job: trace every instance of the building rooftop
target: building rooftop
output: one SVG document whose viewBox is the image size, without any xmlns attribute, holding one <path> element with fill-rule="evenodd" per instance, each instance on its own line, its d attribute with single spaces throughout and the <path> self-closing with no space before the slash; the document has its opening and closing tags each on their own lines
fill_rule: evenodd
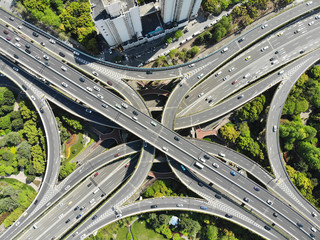
<svg viewBox="0 0 320 240">
<path fill-rule="evenodd" d="M 102 0 L 104 6 L 107 6 L 120 1 L 123 12 L 125 12 L 129 10 L 131 8 L 135 6 L 135 4 L 134 0 Z"/>
<path fill-rule="evenodd" d="M 140 16 L 144 16 L 150 14 L 151 14 L 159 10 L 159 4 L 158 2 L 154 3 L 155 2 L 151 2 L 147 4 L 145 4 L 139 7 L 140 11 Z"/>
</svg>

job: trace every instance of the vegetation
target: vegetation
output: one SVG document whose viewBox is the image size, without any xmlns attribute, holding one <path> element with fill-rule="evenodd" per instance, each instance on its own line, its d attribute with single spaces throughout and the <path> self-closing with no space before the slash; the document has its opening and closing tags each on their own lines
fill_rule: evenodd
<svg viewBox="0 0 320 240">
<path fill-rule="evenodd" d="M 59 180 L 62 180 L 72 173 L 76 167 L 76 163 L 71 161 L 76 155 L 83 150 L 83 134 L 81 133 L 84 129 L 83 122 L 82 120 L 77 118 L 72 115 L 65 112 L 55 111 L 57 116 L 56 119 L 60 134 L 61 144 L 65 144 L 65 148 L 69 147 L 71 148 L 67 150 L 71 153 L 62 160 L 59 175 Z M 71 146 L 69 146 L 69 142 L 73 140 L 74 139 L 77 141 L 73 142 Z"/>
<path fill-rule="evenodd" d="M 307 73 L 303 73 L 292 89 L 283 109 L 281 123 L 279 127 L 282 148 L 286 153 L 286 159 L 288 163 L 287 171 L 291 179 L 295 185 L 300 191 L 302 195 L 312 203 L 319 208 L 320 206 L 320 188 L 318 184 L 318 180 L 320 176 L 320 161 L 319 157 L 320 153 L 320 148 L 318 147 L 320 126 L 319 122 L 320 110 L 319 100 L 320 98 L 320 66 L 314 66 Z M 307 114 L 301 115 L 308 110 L 311 114 Z"/>
<path fill-rule="evenodd" d="M 201 239 L 209 240 L 213 239 L 230 240 L 260 240 L 262 238 L 247 230 L 235 224 L 213 216 L 194 212 L 171 211 L 171 212 L 148 213 L 141 216 L 138 221 L 134 222 L 131 227 L 134 240 L 162 240 L 166 239 L 181 240 L 183 235 L 189 239 Z M 103 239 L 107 240 L 114 239 L 131 239 L 131 236 L 126 229 L 135 217 L 130 217 L 104 227 L 99 230 L 96 236 L 92 236 L 86 239 L 94 240 Z M 177 226 L 168 225 L 172 216 L 176 216 L 180 219 Z"/>
<path fill-rule="evenodd" d="M 267 167 L 267 161 L 265 161 L 265 151 L 264 146 L 262 141 L 256 141 L 257 138 L 259 138 L 259 128 L 262 132 L 264 128 L 263 124 L 259 121 L 265 109 L 266 102 L 266 98 L 263 94 L 252 101 L 246 104 L 235 113 L 231 119 L 231 121 L 219 129 L 219 133 L 223 139 L 225 139 L 230 146 L 231 147 L 244 154 L 261 164 Z M 255 129 L 255 131 L 250 132 L 250 129 Z"/>
<path fill-rule="evenodd" d="M 20 0 L 23 5 L 33 18 L 47 25 L 51 26 L 57 30 L 62 34 L 73 38 L 93 52 L 98 52 L 96 47 L 97 43 L 95 38 L 96 34 L 95 27 L 90 15 L 90 5 L 89 1 L 80 0 L 74 1 L 67 1 L 57 0 L 53 1 L 45 0 Z"/>
<path fill-rule="evenodd" d="M 151 186 L 147 188 L 146 192 L 143 195 L 143 197 L 148 198 L 157 198 L 165 196 L 184 196 L 188 195 L 189 196 L 196 196 L 193 192 L 189 191 L 185 186 L 178 182 L 171 180 L 156 180 Z"/>
<path fill-rule="evenodd" d="M 14 179 L 0 179 L 0 223 L 3 223 L 6 228 L 11 225 L 12 225 L 29 206 L 34 199 L 36 195 L 36 191 L 31 187 Z"/>
<path fill-rule="evenodd" d="M 0 176 L 3 176 L 18 173 L 20 167 L 24 168 L 28 181 L 33 181 L 36 176 L 40 176 L 45 172 L 46 153 L 46 149 L 44 135 L 39 122 L 38 117 L 31 104 L 20 101 L 18 111 L 14 111 L 15 96 L 10 90 L 4 87 L 0 87 L 0 135 L 1 133 L 0 142 Z"/>
</svg>

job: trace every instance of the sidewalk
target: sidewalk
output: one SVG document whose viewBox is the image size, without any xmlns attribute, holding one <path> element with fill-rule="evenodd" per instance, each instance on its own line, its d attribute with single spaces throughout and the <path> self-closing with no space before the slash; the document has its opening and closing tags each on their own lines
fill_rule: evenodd
<svg viewBox="0 0 320 240">
<path fill-rule="evenodd" d="M 3 179 L 6 178 L 10 178 L 15 179 L 23 183 L 27 184 L 26 179 L 27 178 L 23 171 L 20 171 L 19 174 L 15 175 L 8 175 L 4 177 L 0 177 Z M 28 183 L 28 185 L 34 188 L 37 193 L 39 189 L 39 187 L 32 182 L 30 183 Z M 41 182 L 42 180 L 41 178 L 37 177 L 34 179 L 37 180 Z"/>
</svg>

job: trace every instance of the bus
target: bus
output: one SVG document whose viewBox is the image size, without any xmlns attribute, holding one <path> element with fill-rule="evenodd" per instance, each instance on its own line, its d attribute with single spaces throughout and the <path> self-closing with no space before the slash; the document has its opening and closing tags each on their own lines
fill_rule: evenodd
<svg viewBox="0 0 320 240">
<path fill-rule="evenodd" d="M 203 165 L 198 162 L 194 162 L 196 163 L 194 165 L 200 169 L 203 169 L 205 167 Z"/>
</svg>

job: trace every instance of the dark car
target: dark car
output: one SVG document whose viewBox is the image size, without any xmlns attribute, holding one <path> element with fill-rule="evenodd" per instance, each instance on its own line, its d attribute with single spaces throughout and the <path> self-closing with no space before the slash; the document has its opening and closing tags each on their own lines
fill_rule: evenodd
<svg viewBox="0 0 320 240">
<path fill-rule="evenodd" d="M 204 158 L 208 160 L 209 159 L 211 158 L 207 155 L 204 155 Z"/>
<path fill-rule="evenodd" d="M 240 44 L 243 40 L 244 41 L 245 38 L 244 37 L 240 39 L 238 41 Z"/>
<path fill-rule="evenodd" d="M 77 215 L 76 219 L 78 219 L 83 215 L 80 214 L 78 215 Z"/>
<path fill-rule="evenodd" d="M 10 16 L 9 19 L 12 21 L 14 21 L 14 17 Z"/>
<path fill-rule="evenodd" d="M 272 229 L 270 227 L 266 225 L 264 228 L 269 231 L 270 230 Z"/>
<path fill-rule="evenodd" d="M 224 215 L 228 218 L 231 218 L 234 217 L 230 214 L 229 214 Z"/>
<path fill-rule="evenodd" d="M 138 112 L 134 111 L 132 113 L 137 116 L 138 114 Z"/>
<path fill-rule="evenodd" d="M 107 81 L 107 84 L 111 86 L 114 84 L 110 81 Z"/>
<path fill-rule="evenodd" d="M 38 37 L 40 35 L 36 32 L 33 32 L 33 36 Z"/>
<path fill-rule="evenodd" d="M 89 187 L 93 184 L 91 183 L 90 183 L 86 186 Z"/>
<path fill-rule="evenodd" d="M 254 189 L 254 190 L 259 191 L 261 190 L 259 188 L 255 186 Z"/>
<path fill-rule="evenodd" d="M 30 45 L 29 44 L 25 44 L 26 49 L 27 48 L 30 48 Z"/>
<path fill-rule="evenodd" d="M 179 141 L 180 139 L 176 136 L 175 135 L 174 140 Z"/>
<path fill-rule="evenodd" d="M 39 108 L 41 109 L 39 109 L 42 114 L 44 111 L 42 107 Z"/>
<path fill-rule="evenodd" d="M 34 204 L 36 205 L 38 202 L 38 200 L 35 200 Z"/>
<path fill-rule="evenodd" d="M 65 54 L 63 52 L 59 52 L 59 54 L 61 57 L 65 57 Z"/>
<path fill-rule="evenodd" d="M 146 74 L 152 74 L 152 71 L 147 71 Z"/>
<path fill-rule="evenodd" d="M 74 208 L 74 212 L 75 211 L 79 209 L 79 206 L 78 206 Z"/>
<path fill-rule="evenodd" d="M 80 211 L 84 210 L 85 208 L 83 205 L 80 209 Z"/>
<path fill-rule="evenodd" d="M 298 222 L 297 222 L 297 226 L 301 228 L 304 226 L 300 223 Z"/>
<path fill-rule="evenodd" d="M 92 220 L 94 220 L 99 216 L 96 215 L 95 214 L 92 218 Z"/>
<path fill-rule="evenodd" d="M 151 208 L 157 208 L 157 205 L 151 205 Z"/>
<path fill-rule="evenodd" d="M 85 79 L 81 77 L 78 79 L 82 82 L 85 82 Z"/>
<path fill-rule="evenodd" d="M 300 50 L 300 54 L 304 53 L 306 51 L 304 50 Z"/>
<path fill-rule="evenodd" d="M 249 202 L 250 201 L 249 198 L 245 197 L 244 200 L 245 202 Z"/>
<path fill-rule="evenodd" d="M 274 217 L 277 217 L 278 215 L 275 211 L 273 214 Z"/>
<path fill-rule="evenodd" d="M 28 49 L 25 49 L 25 51 L 29 54 L 32 52 Z"/>
<path fill-rule="evenodd" d="M 9 34 L 9 31 L 5 29 L 4 31 L 3 29 L 3 33 L 8 34 Z"/>
<path fill-rule="evenodd" d="M 14 54 L 14 58 L 18 59 L 20 57 L 16 54 Z"/>
<path fill-rule="evenodd" d="M 215 194 L 215 196 L 217 199 L 221 199 L 221 196 L 217 194 Z"/>
<path fill-rule="evenodd" d="M 65 223 L 66 223 L 66 224 L 70 222 L 70 219 L 67 219 Z"/>
</svg>

